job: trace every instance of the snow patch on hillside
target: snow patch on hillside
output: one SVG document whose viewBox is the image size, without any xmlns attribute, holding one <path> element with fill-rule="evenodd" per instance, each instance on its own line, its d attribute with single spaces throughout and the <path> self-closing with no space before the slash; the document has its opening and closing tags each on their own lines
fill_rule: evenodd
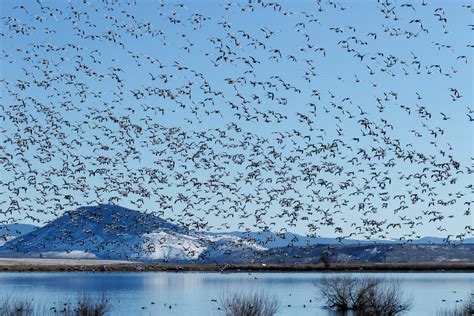
<svg viewBox="0 0 474 316">
<path fill-rule="evenodd" d="M 142 247 L 143 251 L 140 255 L 133 256 L 131 257 L 137 259 L 156 260 L 191 260 L 196 259 L 206 250 L 206 246 L 198 237 L 163 231 L 154 232 L 142 235 L 143 241 Z"/>
<path fill-rule="evenodd" d="M 97 256 L 91 253 L 85 252 L 87 251 L 77 250 L 71 250 L 73 251 L 61 252 L 56 252 L 52 251 L 46 252 L 42 252 L 41 255 L 44 258 L 50 258 L 69 259 L 95 259 L 98 257 Z"/>
</svg>

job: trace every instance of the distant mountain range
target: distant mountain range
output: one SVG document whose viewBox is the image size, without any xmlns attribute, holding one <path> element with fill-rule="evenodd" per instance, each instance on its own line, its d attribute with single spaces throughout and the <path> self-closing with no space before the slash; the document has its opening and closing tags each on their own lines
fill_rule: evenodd
<svg viewBox="0 0 474 316">
<path fill-rule="evenodd" d="M 101 205 L 84 207 L 71 211 L 42 227 L 23 224 L 0 226 L 0 257 L 23 257 L 124 259 L 142 261 L 190 261 L 198 263 L 223 262 L 235 263 L 264 262 L 275 263 L 318 262 L 323 254 L 330 257 L 332 261 L 343 262 L 365 261 L 374 262 L 461 261 L 474 262 L 474 242 L 474 238 L 465 239 L 463 244 L 454 246 L 443 244 L 443 238 L 425 237 L 404 245 L 396 241 L 384 240 L 377 241 L 341 240 L 334 238 L 312 238 L 287 232 L 283 237 L 273 232 L 234 232 L 224 233 L 202 232 L 190 232 L 157 216 L 113 205 Z"/>
<path fill-rule="evenodd" d="M 269 248 L 285 247 L 289 244 L 296 246 L 319 245 L 330 245 L 341 244 L 345 245 L 372 244 L 397 244 L 402 243 L 398 240 L 367 240 L 345 239 L 322 237 L 309 237 L 287 232 L 283 239 L 278 233 L 262 231 L 263 232 L 237 232 L 235 231 L 227 233 L 229 234 L 252 240 Z M 445 244 L 445 238 L 428 236 L 411 241 L 410 244 Z M 472 238 L 467 238 L 463 240 L 463 244 L 474 244 L 474 237 Z"/>
</svg>

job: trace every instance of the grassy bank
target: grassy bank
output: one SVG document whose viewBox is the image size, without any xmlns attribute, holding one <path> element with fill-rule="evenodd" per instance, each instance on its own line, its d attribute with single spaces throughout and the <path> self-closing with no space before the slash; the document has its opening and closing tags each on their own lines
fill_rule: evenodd
<svg viewBox="0 0 474 316">
<path fill-rule="evenodd" d="M 436 271 L 440 272 L 445 271 L 474 271 L 474 263 L 419 263 L 415 264 L 411 263 L 352 263 L 348 264 L 340 263 L 334 263 L 329 265 L 319 264 L 250 264 L 246 265 L 236 264 L 223 265 L 211 264 L 157 264 L 135 263 L 123 265 L 101 263 L 96 265 L 91 264 L 85 265 L 77 264 L 59 265 L 49 264 L 45 265 L 29 264 L 0 266 L 0 272 L 29 272 L 70 271 L 105 272 L 109 271 L 152 272 L 168 271 L 175 272 L 186 271 L 209 272 L 245 272 L 249 271 L 262 272 L 300 272 L 323 271 L 345 271 L 349 272 L 362 271 L 374 272 L 393 271 L 422 272 Z"/>
</svg>

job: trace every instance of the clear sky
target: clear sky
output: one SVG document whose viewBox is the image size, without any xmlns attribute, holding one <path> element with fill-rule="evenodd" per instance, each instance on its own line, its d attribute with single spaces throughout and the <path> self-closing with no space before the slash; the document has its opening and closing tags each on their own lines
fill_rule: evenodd
<svg viewBox="0 0 474 316">
<path fill-rule="evenodd" d="M 472 12 L 469 1 L 295 1 L 232 2 L 204 1 L 79 1 L 1 1 L 1 51 L 0 165 L 4 170 L 0 179 L 0 218 L 7 222 L 44 222 L 79 205 L 111 203 L 145 211 L 157 211 L 162 217 L 189 223 L 206 223 L 209 230 L 262 229 L 333 236 L 410 238 L 426 235 L 472 235 L 473 216 L 469 209 L 472 196 L 472 122 L 473 114 Z"/>
</svg>

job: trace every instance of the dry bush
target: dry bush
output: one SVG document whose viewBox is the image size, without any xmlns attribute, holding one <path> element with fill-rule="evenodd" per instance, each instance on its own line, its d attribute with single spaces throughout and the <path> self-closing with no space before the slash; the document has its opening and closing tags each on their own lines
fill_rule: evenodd
<svg viewBox="0 0 474 316">
<path fill-rule="evenodd" d="M 362 315 L 371 316 L 391 316 L 399 314 L 410 309 L 411 303 L 408 299 L 405 298 L 399 282 L 398 281 L 390 280 L 391 281 L 379 282 L 374 286 L 370 287 L 361 294 L 361 300 L 356 310 Z"/>
<path fill-rule="evenodd" d="M 110 312 L 112 307 L 110 301 L 103 292 L 98 298 L 94 299 L 90 296 L 86 294 L 80 294 L 75 302 L 60 303 L 61 307 L 59 308 L 54 307 L 48 308 L 44 306 L 35 306 L 30 302 L 18 299 L 12 299 L 10 295 L 0 300 L 0 316 L 46 316 L 50 315 L 73 316 L 103 316 Z"/>
<path fill-rule="evenodd" d="M 105 293 L 102 293 L 97 299 L 93 299 L 89 296 L 85 294 L 81 295 L 77 300 L 76 305 L 76 311 L 75 316 L 102 316 L 107 314 L 111 309 L 111 304 L 108 298 Z"/>
<path fill-rule="evenodd" d="M 371 278 L 359 279 L 345 275 L 339 275 L 337 276 L 323 278 L 317 285 L 320 291 L 321 295 L 326 301 L 329 307 L 334 309 L 343 311 L 346 310 L 356 310 L 363 302 L 363 295 L 368 292 L 371 288 L 376 286 L 380 283 L 380 279 Z"/>
<path fill-rule="evenodd" d="M 266 293 L 252 292 L 247 294 L 239 293 L 223 296 L 220 301 L 222 309 L 227 316 L 272 316 L 278 313 L 280 309 L 280 302 L 276 297 L 267 295 Z"/>
<path fill-rule="evenodd" d="M 105 293 L 101 293 L 100 297 L 92 298 L 89 294 L 83 293 L 77 297 L 75 302 L 67 302 L 62 304 L 60 309 L 53 309 L 50 314 L 65 316 L 103 316 L 110 312 L 112 307 L 110 300 Z"/>
<path fill-rule="evenodd" d="M 323 278 L 317 285 L 321 295 L 330 308 L 340 311 L 355 310 L 359 315 L 370 316 L 393 316 L 410 309 L 411 302 L 404 297 L 402 289 L 399 282 L 392 280 L 385 280 L 377 278 L 357 278 L 346 275 L 335 276 Z"/>
<path fill-rule="evenodd" d="M 33 315 L 33 304 L 30 302 L 18 299 L 13 299 L 10 295 L 4 297 L 0 299 L 0 316 L 26 316 Z"/>
</svg>

